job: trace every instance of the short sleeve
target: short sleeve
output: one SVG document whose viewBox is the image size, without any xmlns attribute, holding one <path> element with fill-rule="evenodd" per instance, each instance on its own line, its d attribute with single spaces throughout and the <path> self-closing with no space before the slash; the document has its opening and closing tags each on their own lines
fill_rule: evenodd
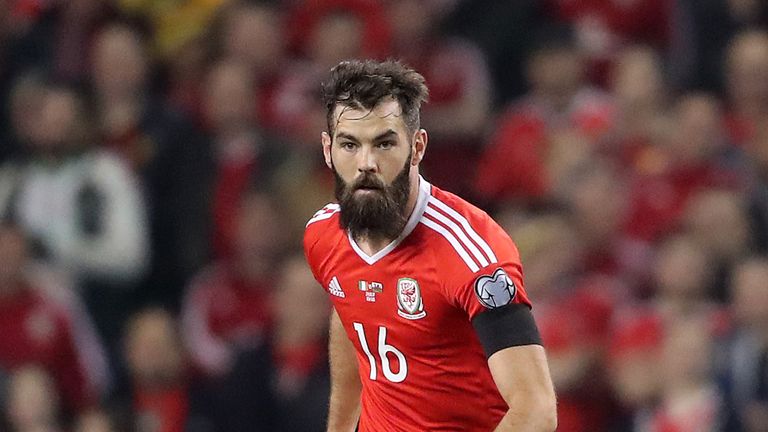
<svg viewBox="0 0 768 432">
<path fill-rule="evenodd" d="M 523 281 L 523 272 L 518 250 L 507 234 L 493 222 L 491 228 L 486 233 L 487 244 L 480 244 L 486 254 L 487 264 L 475 271 L 468 271 L 456 278 L 456 283 L 448 281 L 448 294 L 452 303 L 465 311 L 476 332 L 487 357 L 507 347 L 535 344 L 541 345 L 541 339 L 531 311 L 531 303 L 526 292 Z"/>
<path fill-rule="evenodd" d="M 490 254 L 487 265 L 474 272 L 468 271 L 458 275 L 455 281 L 447 281 L 446 289 L 451 302 L 466 312 L 470 320 L 474 319 L 477 315 L 490 310 L 497 309 L 508 304 L 523 304 L 530 309 L 531 305 L 524 286 L 523 277 L 523 271 L 518 250 L 507 234 L 499 227 L 495 227 L 486 238 Z"/>
</svg>

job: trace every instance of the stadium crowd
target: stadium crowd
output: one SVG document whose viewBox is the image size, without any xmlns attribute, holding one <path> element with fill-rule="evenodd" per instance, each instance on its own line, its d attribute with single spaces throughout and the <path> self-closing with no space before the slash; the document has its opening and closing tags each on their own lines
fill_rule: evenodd
<svg viewBox="0 0 768 432">
<path fill-rule="evenodd" d="M 1 430 L 17 432 L 323 431 L 328 389 L 326 346 L 328 301 L 303 260 L 300 241 L 305 221 L 332 197 L 333 179 L 323 163 L 319 137 L 325 126 L 325 108 L 319 101 L 320 83 L 332 66 L 345 58 L 399 58 L 424 74 L 431 92 L 421 120 L 431 139 L 422 172 L 432 183 L 470 199 L 496 217 L 520 248 L 527 288 L 547 351 L 559 401 L 559 431 L 681 431 L 768 431 L 768 31 L 768 4 L 759 0 L 162 0 L 0 0 L 0 394 Z"/>
</svg>

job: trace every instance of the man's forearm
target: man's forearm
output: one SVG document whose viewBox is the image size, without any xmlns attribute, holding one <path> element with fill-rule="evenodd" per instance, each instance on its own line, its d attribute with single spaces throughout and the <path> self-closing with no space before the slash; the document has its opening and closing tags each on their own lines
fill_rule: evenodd
<svg viewBox="0 0 768 432">
<path fill-rule="evenodd" d="M 328 417 L 328 432 L 354 432 L 361 411 L 360 398 L 362 386 L 359 378 L 354 347 L 346 335 L 343 327 L 335 311 L 331 319 L 329 341 L 329 355 L 331 378 L 331 390 Z"/>
<path fill-rule="evenodd" d="M 359 395 L 359 391 L 355 394 L 347 389 L 339 390 L 332 388 L 328 416 L 328 423 L 327 432 L 354 432 L 357 425 L 361 409 Z"/>
</svg>

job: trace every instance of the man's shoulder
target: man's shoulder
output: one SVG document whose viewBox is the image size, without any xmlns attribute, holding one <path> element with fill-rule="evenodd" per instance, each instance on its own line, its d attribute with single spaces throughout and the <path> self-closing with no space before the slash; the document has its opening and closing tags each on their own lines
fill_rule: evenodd
<svg viewBox="0 0 768 432">
<path fill-rule="evenodd" d="M 457 195 L 433 187 L 431 195 L 428 200 L 421 223 L 433 232 L 432 240 L 433 244 L 433 249 L 441 261 L 445 262 L 454 259 L 466 265 L 460 267 L 468 269 L 473 274 L 480 269 L 498 261 L 499 242 L 505 241 L 504 237 L 509 238 L 487 213 Z"/>
<path fill-rule="evenodd" d="M 479 234 L 492 235 L 498 228 L 497 224 L 488 213 L 459 196 L 450 192 L 443 190 L 433 186 L 431 195 L 428 200 L 427 207 L 425 214 L 429 216 L 440 220 L 446 222 L 445 218 L 457 224 L 466 231 L 473 231 Z"/>
<path fill-rule="evenodd" d="M 311 251 L 322 239 L 326 239 L 340 231 L 338 220 L 340 209 L 339 205 L 335 203 L 329 203 L 314 213 L 312 217 L 306 222 L 304 237 L 304 244 L 305 252 L 308 256 Z"/>
</svg>

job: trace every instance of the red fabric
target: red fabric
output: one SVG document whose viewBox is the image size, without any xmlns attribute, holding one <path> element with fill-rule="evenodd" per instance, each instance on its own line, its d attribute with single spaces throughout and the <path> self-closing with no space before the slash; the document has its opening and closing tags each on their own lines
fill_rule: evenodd
<svg viewBox="0 0 768 432">
<path fill-rule="evenodd" d="M 614 110 L 612 104 L 600 97 L 587 92 L 581 97 L 576 97 L 567 117 L 562 120 L 538 107 L 534 101 L 527 101 L 511 110 L 498 121 L 498 126 L 478 164 L 474 190 L 482 197 L 491 200 L 517 198 L 540 199 L 548 193 L 550 186 L 546 165 L 549 148 L 548 135 L 555 127 L 570 127 L 590 138 L 597 141 L 609 130 L 614 118 Z M 561 121 L 566 124 L 555 124 Z"/>
<path fill-rule="evenodd" d="M 95 400 L 87 382 L 83 367 L 79 360 L 75 344 L 71 322 L 65 311 L 60 309 L 30 288 L 26 288 L 23 292 L 11 298 L 0 297 L 0 368 L 10 370 L 29 364 L 38 364 L 45 368 L 53 377 L 67 409 L 78 411 L 88 408 Z"/>
<path fill-rule="evenodd" d="M 45 0 L 16 0 L 11 2 L 10 8 L 13 16 L 17 18 L 33 19 L 37 19 L 49 6 Z"/>
<path fill-rule="evenodd" d="M 303 345 L 292 347 L 278 347 L 276 355 L 276 362 L 280 368 L 291 370 L 292 372 L 304 377 L 308 376 L 317 365 L 324 359 L 326 348 L 325 343 L 308 343 Z"/>
<path fill-rule="evenodd" d="M 589 33 L 580 36 L 590 59 L 590 74 L 594 82 L 602 85 L 606 83 L 613 59 L 621 47 L 634 43 L 644 43 L 660 49 L 667 47 L 670 40 L 672 27 L 672 6 L 670 0 L 548 0 L 550 12 L 556 19 L 573 24 L 579 32 Z"/>
<path fill-rule="evenodd" d="M 534 311 L 544 345 L 552 358 L 564 357 L 584 349 L 588 352 L 603 349 L 616 301 L 600 287 L 589 285 L 593 282 L 586 282 L 581 286 L 575 286 L 550 305 L 537 304 Z M 558 393 L 558 432 L 584 432 L 602 430 L 605 423 L 610 416 L 609 394 L 602 381 L 604 378 L 598 364 L 592 364 L 581 382 L 567 392 Z"/>
<path fill-rule="evenodd" d="M 703 189 L 715 187 L 726 187 L 733 186 L 737 179 L 734 174 L 713 164 L 671 167 L 664 172 L 654 175 L 640 176 L 633 181 L 630 192 L 630 211 L 625 232 L 632 237 L 643 240 L 652 241 L 670 232 L 676 228 L 690 198 Z"/>
<path fill-rule="evenodd" d="M 585 432 L 592 430 L 580 404 L 573 397 L 559 395 L 557 405 L 557 415 L 558 425 L 557 430 L 560 432 Z"/>
<path fill-rule="evenodd" d="M 145 389 L 139 389 L 134 396 L 134 408 L 141 425 L 149 424 L 152 431 L 159 432 L 184 432 L 189 411 L 189 404 L 187 390 L 182 386 L 177 387 L 149 390 Z"/>
<path fill-rule="evenodd" d="M 256 115 L 258 123 L 280 135 L 301 141 L 307 141 L 306 130 L 311 128 L 313 143 L 319 130 L 313 118 L 321 108 L 324 120 L 324 108 L 318 105 L 317 94 L 318 88 L 317 83 L 324 79 L 326 71 L 320 71 L 304 63 L 292 62 L 277 76 L 266 78 L 261 82 L 255 96 L 258 101 L 256 108 Z M 321 127 L 326 126 L 324 121 Z"/>
<path fill-rule="evenodd" d="M 313 31 L 314 27 L 323 16 L 338 10 L 359 16 L 364 24 L 362 42 L 363 56 L 382 59 L 390 53 L 390 31 L 383 6 L 380 2 L 371 0 L 307 0 L 294 10 L 290 19 L 289 30 L 289 39 L 293 48 L 299 51 L 304 51 L 304 47 Z"/>
<path fill-rule="evenodd" d="M 231 353 L 239 349 L 246 350 L 258 347 L 270 336 L 274 323 L 271 287 L 270 281 L 249 282 L 238 277 L 224 265 L 220 264 L 208 269 L 194 281 L 184 303 L 183 319 L 186 342 L 196 369 L 207 375 L 213 376 L 226 372 L 230 364 L 220 362 L 228 360 L 217 357 L 223 349 L 225 353 Z M 216 356 L 212 361 L 211 356 Z"/>
<path fill-rule="evenodd" d="M 429 101 L 422 108 L 422 118 L 427 124 L 432 112 L 448 108 L 462 102 L 468 93 L 474 91 L 484 91 L 490 86 L 487 68 L 482 52 L 473 44 L 459 39 L 430 40 L 422 45 L 404 47 L 406 51 L 400 58 L 423 75 L 429 87 Z M 473 170 L 480 155 L 479 136 L 445 134 L 434 138 L 431 143 L 428 155 L 421 163 L 422 170 L 431 181 L 450 191 L 458 193 L 470 193 Z"/>
<path fill-rule="evenodd" d="M 605 342 L 610 328 L 611 318 L 617 302 L 616 296 L 610 291 L 612 287 L 606 286 L 599 281 L 600 277 L 587 278 L 571 287 L 568 291 L 560 294 L 555 301 L 545 305 L 537 305 L 535 313 L 544 344 L 548 351 L 555 353 L 566 351 L 575 347 L 587 345 L 599 347 Z"/>
<path fill-rule="evenodd" d="M 701 389 L 704 394 L 692 396 L 697 399 L 688 400 L 686 405 L 678 404 L 683 406 L 683 411 L 677 406 L 673 408 L 663 405 L 657 409 L 651 421 L 649 430 L 652 432 L 693 432 L 718 430 L 717 423 L 717 414 L 719 410 L 719 398 L 715 391 L 708 389 L 707 390 Z"/>
<path fill-rule="evenodd" d="M 401 56 L 403 61 L 422 74 L 429 86 L 429 102 L 423 106 L 423 112 L 451 103 L 461 98 L 467 90 L 467 84 L 481 77 L 472 76 L 471 74 L 477 71 L 485 72 L 486 66 L 483 61 L 482 53 L 473 45 L 468 42 L 461 42 L 449 39 L 445 40 L 438 39 L 428 41 L 416 47 L 405 47 L 409 52 Z"/>
<path fill-rule="evenodd" d="M 301 116 L 290 116 L 285 113 L 287 111 L 285 107 L 286 101 L 281 100 L 282 92 L 286 81 L 290 79 L 297 74 L 282 70 L 273 75 L 263 77 L 257 82 L 256 101 L 256 123 L 270 129 L 277 130 L 281 128 L 289 129 L 292 124 L 295 125 L 294 121 L 298 122 L 302 120 Z M 306 114 L 302 110 L 301 115 Z M 312 82 L 316 85 L 316 80 Z M 312 102 L 317 103 L 314 99 Z"/>
<path fill-rule="evenodd" d="M 731 143 L 737 146 L 742 147 L 749 143 L 755 136 L 756 132 L 756 125 L 750 119 L 740 116 L 735 113 L 728 113 L 725 117 L 724 123 Z"/>
<path fill-rule="evenodd" d="M 619 317 L 613 325 L 608 350 L 609 358 L 618 358 L 626 354 L 639 351 L 646 351 L 661 347 L 663 335 L 663 325 L 661 317 L 652 311 L 636 310 L 634 311 L 624 311 Z"/>
<path fill-rule="evenodd" d="M 544 167 L 546 126 L 542 119 L 530 114 L 522 113 L 510 113 L 500 121 L 498 127 L 477 166 L 475 189 L 478 194 L 487 199 L 499 199 L 515 197 L 524 197 L 539 198 L 543 196 L 548 186 Z"/>
<path fill-rule="evenodd" d="M 241 198 L 249 186 L 257 165 L 256 158 L 229 160 L 220 165 L 214 191 L 212 208 L 214 224 L 213 246 L 217 256 L 221 258 L 231 257 L 233 244 L 236 233 L 236 218 Z"/>
<path fill-rule="evenodd" d="M 670 6 L 667 0 L 549 0 L 550 6 L 558 18 L 566 21 L 573 22 L 590 17 L 600 22 L 622 39 L 653 44 L 658 47 L 667 43 L 670 31 Z"/>
<path fill-rule="evenodd" d="M 592 389 L 585 394 L 559 394 L 557 402 L 557 414 L 558 418 L 557 432 L 590 432 L 607 430 L 606 424 L 607 420 L 611 418 L 613 413 L 611 410 L 613 407 L 611 401 L 607 399 L 605 392 L 600 392 L 596 389 Z"/>
<path fill-rule="evenodd" d="M 201 287 L 200 300 L 206 301 L 207 315 L 207 324 L 212 334 L 231 343 L 246 343 L 250 340 L 260 340 L 271 329 L 273 322 L 273 313 L 271 301 L 271 285 L 267 281 L 257 282 L 250 282 L 242 279 L 227 271 L 223 271 L 211 278 Z"/>
</svg>

